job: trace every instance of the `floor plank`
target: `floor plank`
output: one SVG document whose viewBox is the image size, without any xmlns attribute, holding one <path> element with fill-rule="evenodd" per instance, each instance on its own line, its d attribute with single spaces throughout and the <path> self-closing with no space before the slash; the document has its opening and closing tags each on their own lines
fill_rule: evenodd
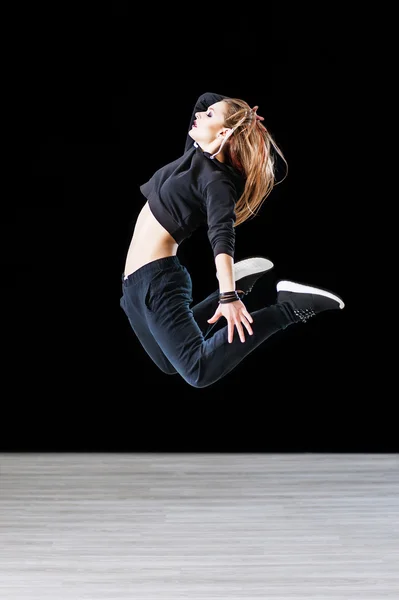
<svg viewBox="0 0 399 600">
<path fill-rule="evenodd" d="M 399 600 L 399 454 L 331 454 L 44 454 L 0 454 L 0 597 L 5 600 L 193 600 L 353 600 Z"/>
</svg>

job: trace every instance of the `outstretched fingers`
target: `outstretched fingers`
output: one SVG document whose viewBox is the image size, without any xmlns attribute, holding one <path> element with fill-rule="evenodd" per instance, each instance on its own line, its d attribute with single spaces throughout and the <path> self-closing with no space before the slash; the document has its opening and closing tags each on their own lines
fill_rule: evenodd
<svg viewBox="0 0 399 600">
<path fill-rule="evenodd" d="M 234 324 L 236 328 L 241 342 L 245 342 L 245 337 L 244 326 L 247 331 L 249 335 L 253 335 L 253 331 L 251 325 L 253 321 L 252 316 L 246 311 L 242 311 L 244 312 L 240 315 L 242 320 L 236 319 L 231 329 L 229 327 L 229 343 L 232 343 L 233 339 L 234 331 Z"/>
</svg>

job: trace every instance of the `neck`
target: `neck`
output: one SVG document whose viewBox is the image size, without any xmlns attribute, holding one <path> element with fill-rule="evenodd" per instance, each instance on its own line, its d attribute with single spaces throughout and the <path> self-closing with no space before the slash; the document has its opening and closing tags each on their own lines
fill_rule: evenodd
<svg viewBox="0 0 399 600">
<path fill-rule="evenodd" d="M 225 158 L 223 150 L 219 152 L 218 151 L 221 145 L 221 142 L 217 141 L 210 144 L 203 145 L 197 142 L 198 146 L 205 152 L 209 153 L 211 155 L 216 154 L 214 153 L 218 152 L 214 157 L 214 159 L 219 161 L 220 162 L 224 163 L 225 162 Z"/>
</svg>

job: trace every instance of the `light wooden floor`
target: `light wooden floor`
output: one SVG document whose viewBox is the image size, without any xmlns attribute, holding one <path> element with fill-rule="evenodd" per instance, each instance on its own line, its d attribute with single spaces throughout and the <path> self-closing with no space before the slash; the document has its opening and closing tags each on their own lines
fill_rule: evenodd
<svg viewBox="0 0 399 600">
<path fill-rule="evenodd" d="M 1 600 L 250 600 L 399 600 L 399 455 L 325 454 L 173 454 L 0 454 L 0 596 Z"/>
</svg>

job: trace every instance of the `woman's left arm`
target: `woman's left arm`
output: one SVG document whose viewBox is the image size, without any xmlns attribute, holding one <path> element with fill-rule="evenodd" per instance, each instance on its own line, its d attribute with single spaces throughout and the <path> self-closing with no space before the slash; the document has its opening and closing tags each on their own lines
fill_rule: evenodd
<svg viewBox="0 0 399 600">
<path fill-rule="evenodd" d="M 234 262 L 233 257 L 228 254 L 224 253 L 220 253 L 215 257 L 215 261 L 217 276 L 219 283 L 219 289 L 220 293 L 227 292 L 235 290 L 234 271 Z"/>
<path fill-rule="evenodd" d="M 235 210 L 236 194 L 233 184 L 229 181 L 223 181 L 217 180 L 208 185 L 206 201 L 208 228 L 208 235 L 213 251 L 220 293 L 235 291 L 236 287 L 234 271 L 235 233 L 234 224 L 236 220 Z M 251 324 L 253 320 L 242 301 L 238 299 L 231 302 L 219 304 L 213 316 L 207 322 L 213 324 L 223 315 L 227 321 L 228 339 L 229 343 L 233 342 L 235 328 L 241 342 L 245 342 L 245 328 L 249 336 L 253 334 Z"/>
</svg>

